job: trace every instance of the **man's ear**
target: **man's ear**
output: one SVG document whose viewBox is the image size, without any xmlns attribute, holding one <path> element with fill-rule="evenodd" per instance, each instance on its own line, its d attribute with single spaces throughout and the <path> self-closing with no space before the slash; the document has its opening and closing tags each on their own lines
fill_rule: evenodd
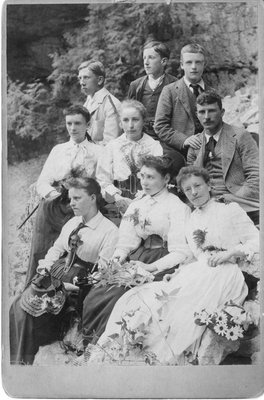
<svg viewBox="0 0 264 400">
<path fill-rule="evenodd" d="M 223 107 L 221 111 L 221 114 L 222 118 L 225 112 L 225 109 Z"/>
</svg>

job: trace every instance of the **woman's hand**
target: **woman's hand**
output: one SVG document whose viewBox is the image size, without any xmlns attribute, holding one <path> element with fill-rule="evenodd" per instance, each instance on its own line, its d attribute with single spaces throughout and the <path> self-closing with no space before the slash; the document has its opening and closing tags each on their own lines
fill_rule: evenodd
<svg viewBox="0 0 264 400">
<path fill-rule="evenodd" d="M 146 264 L 140 261 L 131 261 L 130 263 L 133 265 L 135 265 L 142 268 L 147 271 L 153 273 L 153 272 L 157 272 L 157 268 L 153 265 L 155 264 Z"/>
<path fill-rule="evenodd" d="M 123 251 L 118 249 L 116 249 L 111 259 L 110 260 L 110 261 L 115 262 L 119 262 L 121 264 L 125 262 L 127 258 L 127 254 Z"/>
<path fill-rule="evenodd" d="M 126 211 L 129 205 L 132 201 L 132 199 L 124 197 L 118 194 L 116 194 L 115 197 L 115 201 L 118 208 L 121 213 L 124 214 Z"/>
<path fill-rule="evenodd" d="M 220 251 L 212 255 L 208 258 L 208 263 L 210 267 L 215 267 L 220 264 L 227 262 L 231 262 L 231 258 L 234 256 L 234 252 L 233 251 L 229 251 L 225 250 L 227 251 Z"/>
</svg>

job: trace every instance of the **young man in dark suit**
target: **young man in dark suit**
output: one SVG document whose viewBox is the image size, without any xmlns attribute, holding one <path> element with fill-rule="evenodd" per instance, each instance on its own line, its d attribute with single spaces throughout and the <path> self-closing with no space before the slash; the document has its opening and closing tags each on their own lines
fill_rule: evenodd
<svg viewBox="0 0 264 400">
<path fill-rule="evenodd" d="M 154 128 L 156 133 L 163 145 L 164 149 L 173 149 L 181 153 L 186 157 L 188 148 L 191 147 L 195 149 L 199 147 L 200 143 L 196 134 L 202 131 L 203 129 L 196 115 L 196 99 L 199 94 L 205 90 L 209 89 L 209 86 L 204 82 L 202 77 L 205 65 L 205 51 L 201 45 L 195 43 L 184 46 L 181 50 L 181 67 L 184 72 L 184 76 L 175 82 L 168 85 L 162 90 L 157 107 Z"/>
<path fill-rule="evenodd" d="M 147 108 L 147 119 L 144 128 L 145 132 L 155 139 L 158 139 L 153 128 L 157 105 L 162 89 L 167 85 L 175 81 L 177 78 L 165 72 L 170 55 L 170 49 L 163 43 L 156 41 L 152 41 L 144 45 L 143 52 L 143 59 L 146 75 L 131 82 L 128 93 L 128 98 L 140 101 Z"/>
</svg>

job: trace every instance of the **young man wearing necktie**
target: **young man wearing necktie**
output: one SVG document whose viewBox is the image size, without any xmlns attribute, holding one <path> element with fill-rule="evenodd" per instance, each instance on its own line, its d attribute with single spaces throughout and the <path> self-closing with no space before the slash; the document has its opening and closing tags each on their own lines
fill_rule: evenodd
<svg viewBox="0 0 264 400">
<path fill-rule="evenodd" d="M 188 148 L 191 147 L 195 149 L 199 148 L 200 144 L 197 134 L 203 129 L 196 115 L 196 97 L 205 90 L 209 89 L 209 86 L 204 82 L 202 77 L 206 63 L 205 56 L 205 50 L 198 44 L 195 43 L 184 46 L 181 50 L 181 59 L 180 63 L 181 67 L 184 72 L 184 76 L 175 82 L 164 87 L 160 96 L 156 112 L 154 127 L 155 131 L 161 142 L 166 153 L 166 149 L 174 149 L 186 156 Z"/>
<path fill-rule="evenodd" d="M 251 134 L 243 128 L 233 126 L 223 122 L 224 108 L 223 110 L 221 98 L 215 91 L 211 90 L 200 94 L 197 99 L 197 115 L 204 130 L 196 136 L 200 141 L 199 149 L 189 148 L 187 159 L 188 164 L 192 164 L 197 166 L 206 168 L 209 172 L 211 185 L 211 191 L 213 195 L 226 202 L 235 201 L 245 210 L 255 223 L 258 223 L 259 205 L 259 154 L 257 145 Z"/>
</svg>

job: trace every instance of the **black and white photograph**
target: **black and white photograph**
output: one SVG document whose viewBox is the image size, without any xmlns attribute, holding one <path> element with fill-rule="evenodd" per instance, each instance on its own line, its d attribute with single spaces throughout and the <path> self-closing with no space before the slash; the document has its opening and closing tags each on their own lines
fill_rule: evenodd
<svg viewBox="0 0 264 400">
<path fill-rule="evenodd" d="M 32 1 L 7 0 L 2 6 L 2 353 L 2 385 L 8 396 L 24 398 L 240 398 L 260 396 L 263 392 L 263 274 L 262 269 L 263 243 L 263 147 L 261 132 L 264 128 L 264 1 L 180 1 L 176 0 Z"/>
</svg>

